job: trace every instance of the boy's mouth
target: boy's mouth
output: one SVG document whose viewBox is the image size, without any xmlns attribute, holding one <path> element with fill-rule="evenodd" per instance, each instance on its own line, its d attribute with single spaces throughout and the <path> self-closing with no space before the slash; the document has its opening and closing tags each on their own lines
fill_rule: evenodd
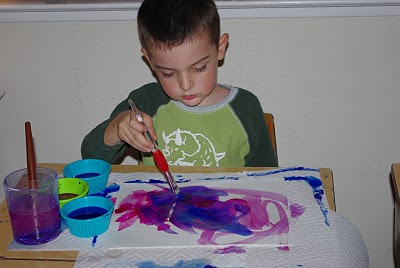
<svg viewBox="0 0 400 268">
<path fill-rule="evenodd" d="M 195 96 L 197 95 L 186 95 L 182 96 L 183 99 L 188 100 L 192 100 L 197 97 Z"/>
</svg>

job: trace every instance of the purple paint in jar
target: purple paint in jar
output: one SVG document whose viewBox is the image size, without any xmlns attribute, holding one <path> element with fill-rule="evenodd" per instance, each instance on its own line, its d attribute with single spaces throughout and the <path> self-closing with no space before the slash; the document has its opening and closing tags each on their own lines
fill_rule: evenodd
<svg viewBox="0 0 400 268">
<path fill-rule="evenodd" d="M 61 224 L 59 206 L 56 200 L 50 196 L 42 195 L 27 195 L 19 200 L 18 204 L 13 204 L 12 207 L 14 209 L 9 211 L 10 219 L 15 241 L 22 244 L 29 245 L 36 245 L 48 242 L 56 238 L 60 233 L 60 228 Z M 35 201 L 37 206 L 41 206 L 52 202 L 53 206 L 43 210 L 37 211 L 33 210 L 33 204 Z M 36 198 L 36 201 L 32 200 Z"/>
<path fill-rule="evenodd" d="M 9 174 L 4 180 L 4 186 L 12 230 L 15 241 L 21 244 L 30 245 L 37 245 L 46 243 L 56 238 L 60 234 L 61 228 L 61 220 L 58 195 L 58 178 L 57 173 L 53 170 L 45 168 L 37 167 L 36 170 L 38 188 L 33 189 L 29 189 L 28 182 L 27 169 L 22 169 Z"/>
</svg>

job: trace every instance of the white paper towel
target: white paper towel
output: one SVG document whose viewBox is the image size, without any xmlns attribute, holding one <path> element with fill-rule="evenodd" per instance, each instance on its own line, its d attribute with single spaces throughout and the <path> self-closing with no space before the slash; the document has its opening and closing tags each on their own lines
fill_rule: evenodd
<svg viewBox="0 0 400 268">
<path fill-rule="evenodd" d="M 353 224 L 335 212 L 329 211 L 328 218 L 330 225 L 317 231 L 310 225 L 302 225 L 292 233 L 293 242 L 287 251 L 263 245 L 242 245 L 238 246 L 230 252 L 217 249 L 225 247 L 210 247 L 212 246 L 185 247 L 139 248 L 127 248 L 101 249 L 85 251 L 80 251 L 75 266 L 79 268 L 112 267 L 167 268 L 177 267 L 184 268 L 208 267 L 235 268 L 243 267 L 254 268 L 273 268 L 294 267 L 317 268 L 365 268 L 369 267 L 368 253 L 360 234 Z"/>
<path fill-rule="evenodd" d="M 72 250 L 81 249 L 74 267 L 136 267 L 140 268 L 205 267 L 315 267 L 368 268 L 368 253 L 360 234 L 356 227 L 346 219 L 337 213 L 327 210 L 327 200 L 323 194 L 320 202 L 313 194 L 323 188 L 312 187 L 304 180 L 296 180 L 294 181 L 286 181 L 287 185 L 286 193 L 291 202 L 295 202 L 307 206 L 305 212 L 290 228 L 287 248 L 278 248 L 275 241 L 254 245 L 216 246 L 160 247 L 141 247 L 107 248 L 107 243 L 112 237 L 112 232 L 108 231 L 104 234 L 99 236 L 96 243 L 92 244 L 93 238 L 79 239 L 71 235 L 66 228 L 56 240 L 43 245 L 32 247 L 23 246 L 14 242 L 10 244 L 9 250 Z M 211 179 L 221 179 L 245 174 L 249 178 L 255 177 L 261 179 L 271 178 L 306 177 L 319 177 L 319 170 L 311 168 L 288 168 L 269 171 L 256 172 L 250 177 L 247 173 L 217 174 L 206 174 Z M 112 173 L 108 182 L 120 184 L 128 180 L 162 179 L 161 174 L 143 173 Z M 174 174 L 177 181 L 204 179 L 204 174 L 192 173 L 194 174 Z M 110 194 L 116 196 L 118 192 Z"/>
</svg>

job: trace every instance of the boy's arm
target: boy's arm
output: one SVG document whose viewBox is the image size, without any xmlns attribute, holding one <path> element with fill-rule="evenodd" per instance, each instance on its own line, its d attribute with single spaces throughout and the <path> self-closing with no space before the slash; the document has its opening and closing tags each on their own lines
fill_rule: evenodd
<svg viewBox="0 0 400 268">
<path fill-rule="evenodd" d="M 95 127 L 91 132 L 87 134 L 83 140 L 81 147 L 81 154 L 83 159 L 92 158 L 101 159 L 113 165 L 122 155 L 128 148 L 127 144 L 123 142 L 117 144 L 113 146 L 109 146 L 104 143 L 104 133 L 109 123 L 110 118 Z"/>
<path fill-rule="evenodd" d="M 105 144 L 104 137 L 105 132 L 111 121 L 124 111 L 131 110 L 127 99 L 132 99 L 141 111 L 151 116 L 155 114 L 159 106 L 166 103 L 170 100 L 166 94 L 163 91 L 161 87 L 158 83 L 149 83 L 131 92 L 127 98 L 119 103 L 112 113 L 109 119 L 106 120 L 93 129 L 84 139 L 81 146 L 81 150 L 82 158 L 95 158 L 104 160 L 112 164 L 119 160 L 124 153 L 131 147 L 127 142 L 121 142 L 112 146 Z"/>
<path fill-rule="evenodd" d="M 112 120 L 119 114 L 124 111 L 129 109 L 128 103 L 125 99 L 116 107 L 109 118 L 97 126 L 90 132 L 84 137 L 81 147 L 81 154 L 83 159 L 92 158 L 101 159 L 108 162 L 108 163 L 113 164 L 119 159 L 130 146 L 124 142 L 121 142 L 113 146 L 110 146 L 104 143 L 104 134 L 106 129 Z"/>
<path fill-rule="evenodd" d="M 262 110 L 260 114 L 260 111 L 257 116 L 258 126 L 254 129 L 256 129 L 254 139 L 252 142 L 250 139 L 251 150 L 249 154 L 246 158 L 245 166 L 260 167 L 278 167 L 278 161 L 273 148 L 268 129 L 268 127 L 265 121 Z"/>
<path fill-rule="evenodd" d="M 238 95 L 232 103 L 232 106 L 247 132 L 250 148 L 250 152 L 245 158 L 245 166 L 250 167 L 278 167 L 278 161 L 273 148 L 262 108 L 258 98 L 252 93 L 243 89 L 239 89 Z"/>
</svg>

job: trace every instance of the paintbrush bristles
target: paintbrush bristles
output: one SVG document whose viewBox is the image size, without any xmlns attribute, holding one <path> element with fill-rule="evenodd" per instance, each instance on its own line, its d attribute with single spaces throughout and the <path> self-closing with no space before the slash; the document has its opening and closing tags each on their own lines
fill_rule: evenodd
<svg viewBox="0 0 400 268">
<path fill-rule="evenodd" d="M 29 189 L 37 189 L 36 164 L 34 148 L 32 134 L 30 122 L 28 121 L 29 122 L 25 122 L 25 127 L 26 145 L 27 165 L 28 175 L 29 185 Z"/>
</svg>

